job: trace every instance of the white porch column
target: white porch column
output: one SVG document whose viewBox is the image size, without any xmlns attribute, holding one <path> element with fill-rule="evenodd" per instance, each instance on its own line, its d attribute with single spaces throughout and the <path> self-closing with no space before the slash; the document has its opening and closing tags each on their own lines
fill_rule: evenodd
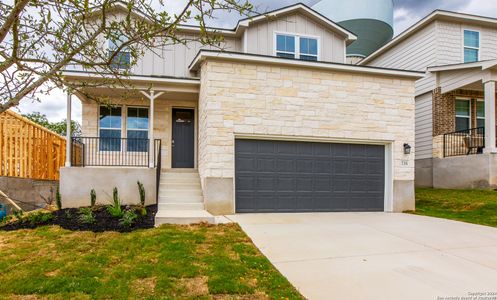
<svg viewBox="0 0 497 300">
<path fill-rule="evenodd" d="M 150 100 L 149 117 L 149 158 L 150 156 L 149 162 L 149 166 L 150 168 L 154 168 L 155 161 L 156 157 L 153 156 L 154 154 L 154 109 L 155 99 L 164 93 L 160 92 L 156 94 L 154 90 L 151 90 L 149 94 L 143 91 L 141 91 L 142 94 Z"/>
<path fill-rule="evenodd" d="M 67 107 L 66 112 L 67 110 L 66 125 L 66 157 L 65 166 L 70 168 L 71 164 L 71 150 L 72 146 L 71 129 L 72 104 L 71 97 L 72 96 L 70 90 L 68 90 L 67 95 Z"/>
<path fill-rule="evenodd" d="M 484 83 L 485 105 L 485 153 L 497 153 L 496 138 L 496 85 L 495 81 L 489 81 Z"/>
</svg>

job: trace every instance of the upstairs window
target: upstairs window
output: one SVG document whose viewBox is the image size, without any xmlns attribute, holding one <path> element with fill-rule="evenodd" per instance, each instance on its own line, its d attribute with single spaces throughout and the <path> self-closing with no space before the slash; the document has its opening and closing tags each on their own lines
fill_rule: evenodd
<svg viewBox="0 0 497 300">
<path fill-rule="evenodd" d="M 294 36 L 282 35 L 277 35 L 276 42 L 276 56 L 280 57 L 291 58 L 295 58 L 296 55 L 295 38 Z"/>
<path fill-rule="evenodd" d="M 111 64 L 111 68 L 116 69 L 129 69 L 131 62 L 131 54 L 129 50 L 125 46 L 113 57 Z M 116 39 L 109 39 L 108 44 L 109 49 L 108 52 L 110 57 L 128 40 L 125 36 L 121 36 Z"/>
<path fill-rule="evenodd" d="M 468 130 L 470 127 L 471 113 L 470 104 L 470 100 L 462 99 L 457 99 L 455 104 L 456 114 L 455 119 L 456 131 Z"/>
<path fill-rule="evenodd" d="M 148 149 L 148 136 L 149 120 L 148 115 L 149 111 L 148 108 L 128 107 L 127 114 L 127 150 L 133 152 L 146 152 Z"/>
<path fill-rule="evenodd" d="M 317 39 L 310 38 L 306 38 L 302 37 L 301 39 L 300 37 L 300 59 L 302 60 L 317 61 L 318 59 L 318 52 Z"/>
<path fill-rule="evenodd" d="M 276 34 L 276 56 L 279 57 L 298 59 L 312 61 L 318 61 L 318 39 L 309 37 L 301 36 L 297 36 L 281 34 Z"/>
<path fill-rule="evenodd" d="M 99 129 L 99 151 L 121 151 L 121 107 L 115 107 L 111 108 L 106 106 L 100 106 Z"/>
<path fill-rule="evenodd" d="M 478 31 L 464 30 L 464 63 L 476 62 L 479 61 L 480 41 L 480 34 Z"/>
</svg>

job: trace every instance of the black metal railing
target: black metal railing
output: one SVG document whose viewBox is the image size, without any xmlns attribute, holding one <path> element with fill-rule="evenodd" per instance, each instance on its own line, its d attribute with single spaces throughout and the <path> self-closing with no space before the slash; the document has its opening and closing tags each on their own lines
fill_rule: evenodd
<svg viewBox="0 0 497 300">
<path fill-rule="evenodd" d="M 155 142 L 159 141 L 158 142 L 158 143 L 159 144 L 155 143 L 154 148 L 154 154 L 156 170 L 156 203 L 158 206 L 159 196 L 160 179 L 161 173 L 161 140 L 156 140 Z"/>
<path fill-rule="evenodd" d="M 461 156 L 465 155 L 478 154 L 482 153 L 485 146 L 485 127 L 479 127 L 466 130 L 462 130 L 444 134 L 443 137 L 443 151 L 444 157 Z"/>
<path fill-rule="evenodd" d="M 157 163 L 156 157 L 157 147 L 160 147 L 160 140 L 154 140 L 154 147 L 151 152 L 149 139 L 127 138 L 97 137 L 73 137 L 71 151 L 71 165 L 76 167 L 95 166 L 101 166 L 146 167 L 150 166 L 152 161 L 156 167 Z"/>
</svg>

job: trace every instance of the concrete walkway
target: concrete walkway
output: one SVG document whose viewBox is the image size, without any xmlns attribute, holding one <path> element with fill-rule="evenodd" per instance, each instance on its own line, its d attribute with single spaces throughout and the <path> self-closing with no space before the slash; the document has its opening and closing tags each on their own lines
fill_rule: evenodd
<svg viewBox="0 0 497 300">
<path fill-rule="evenodd" d="M 259 248 L 282 273 L 309 299 L 435 299 L 467 296 L 471 293 L 492 293 L 497 298 L 497 229 L 493 228 L 440 219 L 404 214 L 374 213 L 325 213 L 323 214 L 242 214 L 227 217 L 239 223 Z"/>
</svg>

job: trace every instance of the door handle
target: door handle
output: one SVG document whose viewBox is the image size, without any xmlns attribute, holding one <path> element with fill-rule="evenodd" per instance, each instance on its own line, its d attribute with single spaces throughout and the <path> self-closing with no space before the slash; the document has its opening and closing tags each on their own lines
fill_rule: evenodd
<svg viewBox="0 0 497 300">
<path fill-rule="evenodd" d="M 174 138 L 172 141 L 172 147 L 174 147 Z"/>
</svg>

